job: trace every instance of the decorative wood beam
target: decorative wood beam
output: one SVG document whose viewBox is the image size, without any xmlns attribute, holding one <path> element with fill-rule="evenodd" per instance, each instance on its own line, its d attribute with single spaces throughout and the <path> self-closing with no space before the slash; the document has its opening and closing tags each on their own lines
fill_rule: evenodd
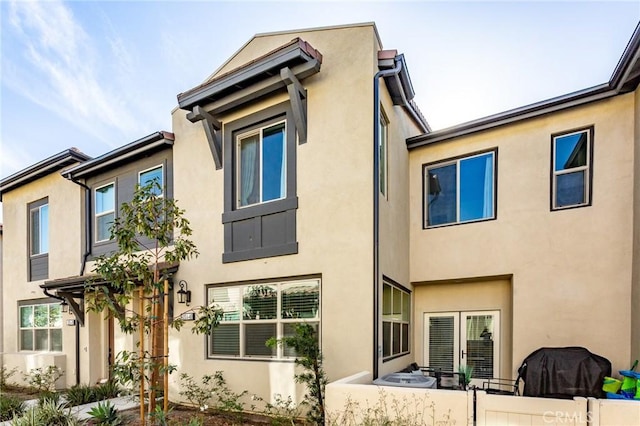
<svg viewBox="0 0 640 426">
<path fill-rule="evenodd" d="M 68 303 L 69 308 L 73 313 L 81 326 L 84 326 L 85 320 L 84 310 L 81 308 L 79 303 L 77 303 L 72 293 L 61 292 L 57 292 L 57 294 L 65 299 Z"/>
<path fill-rule="evenodd" d="M 216 169 L 221 169 L 222 167 L 221 123 L 212 115 L 204 110 L 201 106 L 196 105 L 191 112 L 187 114 L 187 119 L 193 123 L 198 121 L 202 121 L 211 152 L 214 159 Z"/>
<path fill-rule="evenodd" d="M 286 67 L 281 69 L 280 74 L 282 80 L 286 85 L 290 99 L 291 105 L 299 140 L 299 144 L 304 144 L 307 140 L 307 116 L 306 103 L 307 92 L 290 68 Z"/>
</svg>

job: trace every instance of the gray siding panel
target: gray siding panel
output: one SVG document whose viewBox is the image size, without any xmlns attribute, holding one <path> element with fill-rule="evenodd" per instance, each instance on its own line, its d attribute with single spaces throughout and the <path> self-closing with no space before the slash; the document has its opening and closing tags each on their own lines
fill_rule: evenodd
<svg viewBox="0 0 640 426">
<path fill-rule="evenodd" d="M 92 177 L 87 180 L 87 185 L 92 188 L 92 204 L 91 208 L 92 234 L 91 238 L 92 246 L 90 259 L 94 259 L 100 256 L 109 254 L 117 250 L 117 246 L 116 241 L 101 242 L 95 243 L 95 208 L 94 189 L 114 181 L 115 182 L 116 202 L 118 209 L 124 203 L 131 201 L 133 197 L 135 186 L 138 182 L 138 176 L 139 172 L 152 168 L 159 165 L 163 165 L 164 187 L 165 195 L 168 199 L 173 197 L 173 168 L 172 149 L 169 148 L 137 160 L 109 170 L 109 171 Z M 141 241 L 144 245 L 150 245 L 151 241 L 146 239 Z"/>
<path fill-rule="evenodd" d="M 48 277 L 48 254 L 43 255 L 30 257 L 29 262 L 29 281 L 35 281 L 49 278 Z"/>
</svg>

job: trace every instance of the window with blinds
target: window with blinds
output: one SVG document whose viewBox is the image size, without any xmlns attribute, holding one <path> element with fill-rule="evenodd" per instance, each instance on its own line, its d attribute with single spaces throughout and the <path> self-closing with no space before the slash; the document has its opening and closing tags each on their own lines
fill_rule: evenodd
<svg viewBox="0 0 640 426">
<path fill-rule="evenodd" d="M 411 311 L 410 294 L 406 291 L 396 286 L 389 282 L 385 281 L 383 285 L 382 316 L 383 350 L 383 358 L 387 358 L 402 354 L 409 353 L 410 349 L 410 331 L 409 333 Z"/>
<path fill-rule="evenodd" d="M 455 324 L 453 316 L 434 316 L 429 319 L 429 353 L 428 366 L 435 368 L 439 368 L 445 371 L 454 371 L 454 354 L 456 354 L 455 346 Z"/>
<path fill-rule="evenodd" d="M 272 337 L 280 338 L 293 335 L 295 323 L 303 322 L 312 323 L 318 330 L 320 319 L 320 279 L 307 279 L 304 280 L 263 283 L 251 283 L 229 286 L 212 285 L 207 290 L 207 303 L 215 305 L 223 311 L 219 326 L 213 328 L 209 336 L 208 349 L 208 356 L 212 358 L 223 357 L 280 359 L 292 358 L 296 356 L 294 349 L 282 345 L 272 349 L 266 346 L 266 341 Z"/>
</svg>

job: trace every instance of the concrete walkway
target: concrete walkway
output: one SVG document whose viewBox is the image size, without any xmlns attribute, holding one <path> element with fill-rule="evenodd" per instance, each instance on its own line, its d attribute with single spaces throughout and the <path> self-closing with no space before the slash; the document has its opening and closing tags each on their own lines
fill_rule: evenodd
<svg viewBox="0 0 640 426">
<path fill-rule="evenodd" d="M 84 420 L 91 418 L 89 411 L 100 403 L 110 402 L 119 412 L 121 411 L 139 407 L 139 399 L 134 396 L 125 396 L 121 397 L 106 400 L 72 407 L 70 409 L 71 414 L 76 415 L 79 419 Z M 25 401 L 26 410 L 38 404 L 38 400 L 36 399 Z M 0 426 L 10 426 L 12 421 L 6 421 L 4 422 L 0 422 Z"/>
</svg>

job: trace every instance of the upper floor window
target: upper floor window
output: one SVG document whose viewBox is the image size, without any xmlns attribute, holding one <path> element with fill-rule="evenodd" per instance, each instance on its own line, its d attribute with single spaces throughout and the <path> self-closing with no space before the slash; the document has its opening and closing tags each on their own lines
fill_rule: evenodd
<svg viewBox="0 0 640 426">
<path fill-rule="evenodd" d="M 115 183 L 111 183 L 95 189 L 95 224 L 96 234 L 95 236 L 96 242 L 106 241 L 110 239 L 111 227 L 115 218 Z"/>
<path fill-rule="evenodd" d="M 425 166 L 424 170 L 425 206 L 425 227 L 430 227 L 491 219 L 495 218 L 495 194 L 496 190 L 495 171 L 495 164 L 496 150 Z"/>
<path fill-rule="evenodd" d="M 590 205 L 591 201 L 592 150 L 593 127 L 590 128 L 552 136 L 552 210 L 557 209 Z"/>
<path fill-rule="evenodd" d="M 295 357 L 295 351 L 289 347 L 270 348 L 264 343 L 271 337 L 280 338 L 293 335 L 295 323 L 308 322 L 318 327 L 320 319 L 320 279 L 308 279 L 294 281 L 259 283 L 252 283 L 244 285 L 222 286 L 210 286 L 207 291 L 207 303 L 217 305 L 223 312 L 219 325 L 213 328 L 209 337 L 208 352 L 209 357 L 274 358 L 278 359 Z"/>
<path fill-rule="evenodd" d="M 163 166 L 161 165 L 140 172 L 138 181 L 140 186 L 145 186 L 152 182 L 158 183 L 154 185 L 153 192 L 158 196 L 163 196 L 164 187 L 163 170 Z"/>
<path fill-rule="evenodd" d="M 48 253 L 49 247 L 49 221 L 48 204 L 46 203 L 30 209 L 30 253 L 32 256 L 45 254 Z"/>
<path fill-rule="evenodd" d="M 62 315 L 60 303 L 43 303 L 39 304 L 20 305 L 19 309 L 20 341 L 20 350 L 29 351 L 62 351 Z"/>
<path fill-rule="evenodd" d="M 410 331 L 411 305 L 409 292 L 385 280 L 383 284 L 382 326 L 383 331 L 383 358 L 391 357 L 409 352 L 410 348 L 409 342 L 410 338 Z"/>
<path fill-rule="evenodd" d="M 379 159 L 379 185 L 380 193 L 386 197 L 387 195 L 387 186 L 388 164 L 388 120 L 382 111 L 380 111 L 379 124 L 379 135 L 378 139 Z"/>
<path fill-rule="evenodd" d="M 237 197 L 237 206 L 242 207 L 284 198 L 286 194 L 286 155 L 285 122 L 280 122 L 273 125 L 256 129 L 248 133 L 237 135 L 236 158 L 238 162 L 236 183 Z"/>
</svg>

